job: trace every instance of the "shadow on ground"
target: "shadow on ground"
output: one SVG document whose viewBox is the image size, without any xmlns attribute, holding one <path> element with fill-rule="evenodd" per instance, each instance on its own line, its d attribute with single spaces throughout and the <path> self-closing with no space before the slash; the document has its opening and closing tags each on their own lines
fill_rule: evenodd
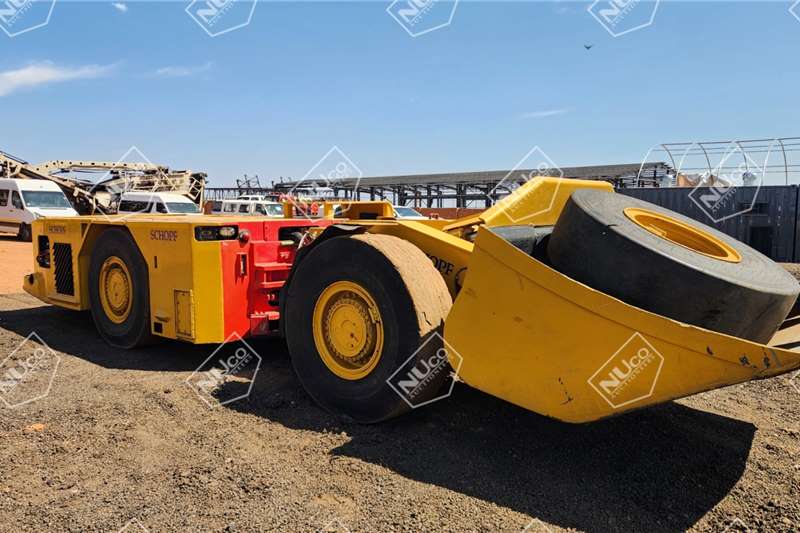
<svg viewBox="0 0 800 533">
<path fill-rule="evenodd" d="M 444 487 L 563 527 L 589 531 L 686 531 L 729 493 L 744 472 L 755 431 L 752 424 L 672 403 L 592 424 L 570 425 L 542 417 L 460 384 L 451 397 L 394 421 L 371 427 L 342 423 L 316 407 L 303 394 L 298 398 L 299 383 L 295 380 L 286 361 L 271 361 L 271 367 L 258 379 L 249 401 L 227 405 L 232 409 L 252 413 L 292 428 L 320 431 L 345 431 L 352 439 L 331 453 L 381 465 L 407 478 Z M 295 398 L 295 407 L 287 405 L 278 398 Z"/>
<path fill-rule="evenodd" d="M 51 349 L 74 356 L 106 368 L 162 371 L 192 371 L 213 351 L 213 347 L 192 345 L 170 341 L 134 350 L 123 350 L 114 348 L 105 343 L 95 328 L 90 313 L 71 311 L 47 305 L 9 311 L 0 311 L 0 327 L 24 337 L 35 331 Z M 29 299 L 24 294 L 19 299 Z M 6 298 L 15 298 L 15 294 Z"/>
<path fill-rule="evenodd" d="M 596 423 L 578 426 L 563 424 L 526 411 L 459 384 L 452 397 L 388 423 L 374 426 L 343 424 L 314 405 L 300 387 L 291 370 L 285 346 L 280 340 L 252 341 L 252 345 L 265 359 L 250 398 L 230 404 L 227 408 L 260 416 L 291 428 L 319 431 L 345 431 L 352 439 L 332 452 L 336 456 L 349 457 L 383 466 L 407 478 L 442 487 L 564 527 L 590 531 L 686 531 L 730 492 L 744 471 L 756 428 L 751 424 L 672 403 Z M 170 342 L 140 350 L 124 351 L 108 347 L 96 333 L 89 314 L 69 312 L 49 307 L 0 312 L 0 326 L 25 336 L 34 328 L 52 348 L 108 368 L 160 371 L 192 371 L 214 348 Z"/>
</svg>

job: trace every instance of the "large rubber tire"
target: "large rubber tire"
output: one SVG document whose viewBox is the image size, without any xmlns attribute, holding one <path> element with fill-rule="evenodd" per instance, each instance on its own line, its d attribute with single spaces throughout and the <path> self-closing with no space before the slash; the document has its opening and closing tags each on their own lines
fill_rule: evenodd
<svg viewBox="0 0 800 533">
<path fill-rule="evenodd" d="M 315 246 L 297 266 L 285 296 L 285 332 L 293 366 L 302 386 L 319 405 L 341 418 L 362 423 L 375 423 L 395 417 L 409 410 L 411 406 L 386 382 L 413 354 L 417 361 L 428 360 L 442 347 L 442 327 L 453 302 L 444 281 L 427 256 L 413 244 L 392 236 L 363 234 L 332 238 Z M 323 292 L 336 282 L 354 282 L 367 291 L 379 309 L 383 328 L 383 348 L 375 367 L 366 375 L 358 379 L 345 379 L 335 374 L 324 362 L 316 344 L 313 329 L 314 310 Z M 414 400 L 421 402 L 436 396 L 449 372 L 440 372 Z"/>
<path fill-rule="evenodd" d="M 799 283 L 781 267 L 757 251 L 727 235 L 687 217 L 647 202 L 619 194 L 592 190 L 578 190 L 572 194 L 556 224 L 547 246 L 548 257 L 554 268 L 576 280 L 637 307 L 693 325 L 762 343 L 768 342 L 792 307 L 800 291 Z M 629 208 L 639 208 L 675 219 L 720 241 L 735 251 L 742 259 L 737 262 L 724 260 L 705 254 L 657 235 L 631 220 L 624 211 Z"/>
<path fill-rule="evenodd" d="M 117 228 L 108 228 L 98 237 L 91 255 L 88 281 L 91 313 L 96 327 L 103 338 L 111 345 L 119 348 L 128 349 L 154 343 L 158 338 L 151 334 L 148 271 L 146 263 L 133 239 L 127 231 Z M 105 261 L 112 257 L 117 257 L 124 263 L 131 277 L 130 283 L 132 300 L 130 312 L 125 321 L 119 324 L 110 319 L 104 311 L 100 296 L 100 272 Z"/>
<path fill-rule="evenodd" d="M 32 229 L 30 225 L 26 223 L 22 223 L 19 227 L 17 238 L 21 241 L 26 242 L 32 242 Z"/>
</svg>

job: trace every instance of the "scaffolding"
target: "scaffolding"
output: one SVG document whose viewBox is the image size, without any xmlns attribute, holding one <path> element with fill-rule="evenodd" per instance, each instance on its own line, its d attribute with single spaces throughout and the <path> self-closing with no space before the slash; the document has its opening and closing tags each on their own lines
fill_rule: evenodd
<svg viewBox="0 0 800 533">
<path fill-rule="evenodd" d="M 787 185 L 800 183 L 800 137 L 785 137 L 743 140 L 664 143 L 653 149 L 650 155 L 655 159 L 666 159 L 675 171 L 675 178 L 685 177 L 687 185 L 715 177 L 736 175 L 740 178 L 743 174 L 751 176 L 760 184 L 769 185 Z"/>
</svg>

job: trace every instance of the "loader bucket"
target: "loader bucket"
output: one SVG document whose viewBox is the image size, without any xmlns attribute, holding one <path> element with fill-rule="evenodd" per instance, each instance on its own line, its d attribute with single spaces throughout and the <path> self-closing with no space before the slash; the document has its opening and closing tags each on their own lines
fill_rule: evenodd
<svg viewBox="0 0 800 533">
<path fill-rule="evenodd" d="M 587 422 L 724 386 L 782 374 L 800 367 L 800 354 L 786 348 L 796 343 L 800 335 L 788 328 L 776 334 L 771 347 L 682 323 L 632 306 L 571 279 L 514 247 L 485 226 L 478 233 L 465 280 L 444 327 L 451 363 L 460 363 L 459 378 L 473 387 L 540 414 L 573 423 Z"/>
</svg>

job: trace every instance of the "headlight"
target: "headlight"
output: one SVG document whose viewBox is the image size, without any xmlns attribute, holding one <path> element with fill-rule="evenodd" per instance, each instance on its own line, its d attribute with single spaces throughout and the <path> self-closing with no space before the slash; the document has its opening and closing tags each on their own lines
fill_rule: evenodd
<svg viewBox="0 0 800 533">
<path fill-rule="evenodd" d="M 238 235 L 238 226 L 197 226 L 194 230 L 196 241 L 202 241 L 235 240 Z"/>
</svg>

